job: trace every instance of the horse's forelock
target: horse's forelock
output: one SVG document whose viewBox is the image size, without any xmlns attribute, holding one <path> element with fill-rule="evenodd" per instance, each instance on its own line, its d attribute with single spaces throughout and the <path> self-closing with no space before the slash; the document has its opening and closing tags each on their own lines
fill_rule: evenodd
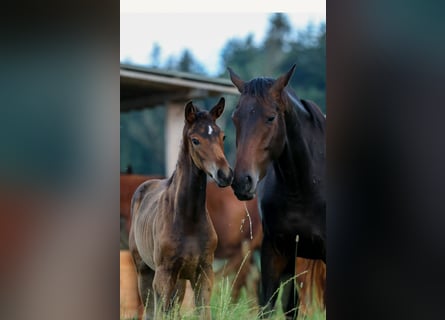
<svg viewBox="0 0 445 320">
<path fill-rule="evenodd" d="M 269 94 L 269 90 L 273 83 L 274 83 L 274 79 L 270 78 L 260 77 L 259 78 L 255 78 L 246 83 L 243 89 L 243 94 L 255 97 L 264 100 Z"/>
<path fill-rule="evenodd" d="M 196 119 L 195 123 L 196 122 L 203 120 L 208 120 L 212 122 L 212 118 L 209 112 L 207 111 L 199 111 L 196 115 Z"/>
</svg>

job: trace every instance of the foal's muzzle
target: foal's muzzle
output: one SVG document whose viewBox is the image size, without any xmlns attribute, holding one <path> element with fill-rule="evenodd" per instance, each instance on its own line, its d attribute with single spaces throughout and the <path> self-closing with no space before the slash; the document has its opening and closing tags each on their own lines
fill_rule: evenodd
<svg viewBox="0 0 445 320">
<path fill-rule="evenodd" d="M 224 170 L 218 169 L 217 174 L 217 176 L 215 180 L 219 187 L 225 187 L 230 186 L 233 180 L 233 170 L 229 167 L 227 172 L 222 171 Z"/>
</svg>

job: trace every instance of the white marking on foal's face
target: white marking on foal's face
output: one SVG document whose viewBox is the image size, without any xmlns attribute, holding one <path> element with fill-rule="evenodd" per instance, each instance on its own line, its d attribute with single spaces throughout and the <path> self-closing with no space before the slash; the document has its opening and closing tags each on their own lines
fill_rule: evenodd
<svg viewBox="0 0 445 320">
<path fill-rule="evenodd" d="M 212 127 L 209 125 L 208 126 L 208 134 L 211 135 L 213 131 Z"/>
</svg>

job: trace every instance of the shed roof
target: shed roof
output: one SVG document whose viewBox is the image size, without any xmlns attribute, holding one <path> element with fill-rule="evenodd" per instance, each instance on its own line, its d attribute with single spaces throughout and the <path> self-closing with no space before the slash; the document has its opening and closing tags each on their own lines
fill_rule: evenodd
<svg viewBox="0 0 445 320">
<path fill-rule="evenodd" d="M 120 111 L 126 111 L 153 107 L 171 101 L 185 101 L 193 99 L 205 98 L 211 96 L 219 96 L 222 94 L 238 94 L 238 91 L 229 79 L 214 78 L 176 71 L 169 71 L 151 68 L 122 64 L 120 66 Z"/>
</svg>

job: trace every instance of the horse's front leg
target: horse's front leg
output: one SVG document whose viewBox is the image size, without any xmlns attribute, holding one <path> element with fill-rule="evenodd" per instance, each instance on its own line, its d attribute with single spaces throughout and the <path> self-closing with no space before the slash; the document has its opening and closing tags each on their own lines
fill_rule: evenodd
<svg viewBox="0 0 445 320">
<path fill-rule="evenodd" d="M 261 285 L 260 304 L 263 308 L 263 317 L 269 317 L 271 312 L 272 312 L 276 302 L 282 274 L 285 269 L 287 264 L 287 260 L 284 256 L 277 254 L 271 245 L 270 238 L 265 236 L 261 248 Z"/>
<path fill-rule="evenodd" d="M 286 319 L 297 319 L 299 306 L 298 307 L 299 301 L 299 295 L 297 289 L 294 285 L 295 285 L 295 258 L 288 260 L 286 266 L 285 270 L 283 272 L 281 280 L 287 285 L 283 289 L 282 303 L 285 313 Z"/>
<path fill-rule="evenodd" d="M 154 319 L 154 308 L 155 310 L 153 292 L 152 288 L 152 284 L 155 272 L 146 266 L 138 270 L 138 283 L 139 295 L 141 299 L 142 304 L 144 307 L 144 319 Z"/>
<path fill-rule="evenodd" d="M 162 318 L 162 313 L 167 313 L 172 310 L 174 304 L 178 299 L 178 295 L 177 291 L 178 285 L 176 276 L 170 272 L 164 267 L 157 267 L 153 281 L 153 287 L 155 302 L 155 311 L 156 319 Z M 183 293 L 178 294 L 183 297 Z"/>
<path fill-rule="evenodd" d="M 211 296 L 214 280 L 214 274 L 213 269 L 211 264 L 206 264 L 201 266 L 200 270 L 198 272 L 197 280 L 192 282 L 192 287 L 194 291 L 195 304 L 196 308 L 200 315 L 200 320 L 210 320 L 211 318 L 210 302 Z"/>
</svg>

